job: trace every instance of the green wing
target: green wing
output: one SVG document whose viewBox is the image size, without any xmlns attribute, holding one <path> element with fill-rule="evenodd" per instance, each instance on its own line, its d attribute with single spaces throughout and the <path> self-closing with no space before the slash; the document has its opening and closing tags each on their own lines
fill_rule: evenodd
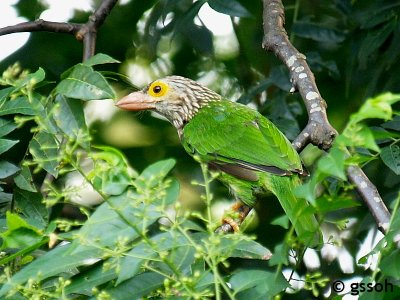
<svg viewBox="0 0 400 300">
<path fill-rule="evenodd" d="M 295 172 L 302 173 L 302 164 L 299 156 L 285 136 L 277 129 L 275 125 L 256 111 L 244 105 L 226 100 L 210 102 L 207 106 L 202 108 L 190 121 L 183 129 L 183 144 L 188 152 L 193 155 L 198 154 L 203 161 L 208 162 L 234 164 L 248 169 L 268 172 L 280 175 L 286 175 Z"/>
</svg>

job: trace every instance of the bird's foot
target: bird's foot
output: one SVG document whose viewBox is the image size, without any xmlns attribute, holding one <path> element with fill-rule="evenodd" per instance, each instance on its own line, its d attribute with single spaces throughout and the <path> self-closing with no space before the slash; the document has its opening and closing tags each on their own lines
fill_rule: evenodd
<svg viewBox="0 0 400 300">
<path fill-rule="evenodd" d="M 224 234 L 234 232 L 234 230 L 231 224 L 227 223 L 224 223 L 218 227 L 215 231 L 216 233 L 220 233 Z"/>
<path fill-rule="evenodd" d="M 224 233 L 239 232 L 240 230 L 240 226 L 244 220 L 251 210 L 251 207 L 250 207 L 246 205 L 241 202 L 236 202 L 232 207 L 230 212 L 221 220 L 223 224 L 216 229 L 215 232 L 220 233 Z"/>
</svg>

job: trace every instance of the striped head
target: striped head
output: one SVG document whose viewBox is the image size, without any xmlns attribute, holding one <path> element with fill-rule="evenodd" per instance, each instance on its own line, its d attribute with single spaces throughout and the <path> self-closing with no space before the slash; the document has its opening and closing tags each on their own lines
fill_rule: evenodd
<svg viewBox="0 0 400 300">
<path fill-rule="evenodd" d="M 220 100 L 221 96 L 215 92 L 196 82 L 190 79 L 179 76 L 168 76 L 154 81 L 140 91 L 134 92 L 120 99 L 116 104 L 119 108 L 133 111 L 150 110 L 154 110 L 168 119 L 178 130 L 178 132 L 182 130 L 183 126 L 197 113 L 199 109 L 211 101 Z"/>
</svg>

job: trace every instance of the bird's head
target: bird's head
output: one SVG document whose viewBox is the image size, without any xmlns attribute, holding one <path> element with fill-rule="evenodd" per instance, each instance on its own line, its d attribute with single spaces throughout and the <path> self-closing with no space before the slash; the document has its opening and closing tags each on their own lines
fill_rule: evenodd
<svg viewBox="0 0 400 300">
<path fill-rule="evenodd" d="M 164 116 L 179 130 L 196 114 L 198 110 L 209 102 L 221 99 L 221 95 L 190 79 L 178 76 L 168 76 L 154 81 L 141 90 L 128 95 L 116 102 L 116 106 L 122 109 L 134 111 L 153 110 Z"/>
</svg>

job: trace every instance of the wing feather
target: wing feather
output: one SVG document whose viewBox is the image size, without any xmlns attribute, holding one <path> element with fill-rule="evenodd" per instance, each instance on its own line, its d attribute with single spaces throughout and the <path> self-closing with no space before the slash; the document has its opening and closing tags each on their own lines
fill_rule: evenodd
<svg viewBox="0 0 400 300">
<path fill-rule="evenodd" d="M 226 100 L 210 102 L 207 106 L 202 108 L 183 129 L 183 142 L 186 149 L 190 153 L 196 153 L 206 162 L 235 164 L 244 168 L 281 175 L 288 175 L 294 172 L 299 173 L 303 172 L 302 164 L 299 156 L 285 136 L 277 129 L 275 125 L 256 111 L 244 105 Z"/>
</svg>

